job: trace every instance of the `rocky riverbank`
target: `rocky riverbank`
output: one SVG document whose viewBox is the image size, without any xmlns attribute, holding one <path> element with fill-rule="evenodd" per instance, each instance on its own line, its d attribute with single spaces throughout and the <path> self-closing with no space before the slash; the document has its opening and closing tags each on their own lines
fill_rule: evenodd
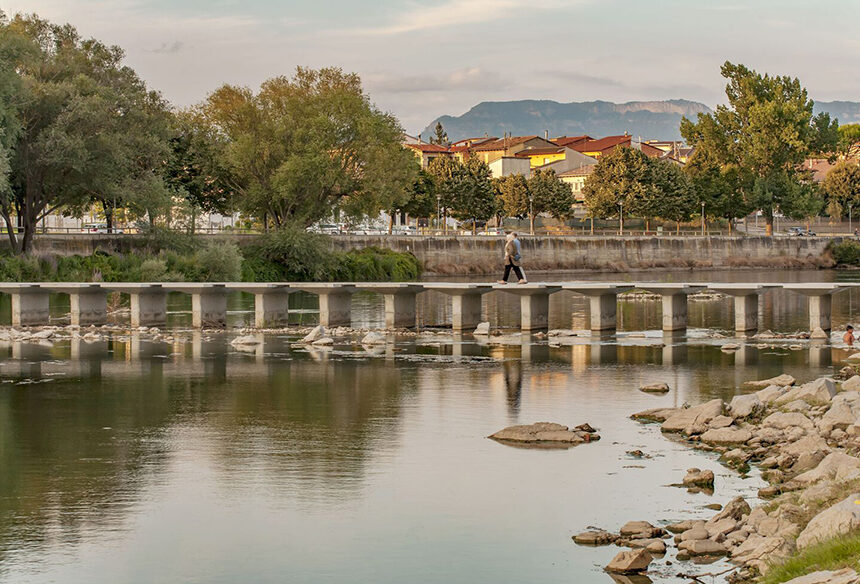
<svg viewBox="0 0 860 584">
<path fill-rule="evenodd" d="M 687 575 L 696 570 L 684 563 L 724 557 L 735 566 L 724 575 L 731 581 L 752 581 L 759 579 L 789 557 L 795 557 L 814 547 L 860 530 L 860 394 L 860 377 L 849 366 L 841 371 L 841 379 L 821 378 L 798 386 L 789 374 L 745 384 L 746 393 L 734 397 L 729 404 L 717 399 L 691 407 L 650 409 L 631 416 L 642 423 L 658 423 L 663 432 L 677 435 L 692 447 L 719 453 L 721 462 L 744 473 L 752 465 L 758 466 L 768 485 L 759 491 L 760 502 L 736 498 L 708 519 L 672 522 L 670 518 L 650 518 L 655 524 L 639 520 L 624 525 L 618 533 L 592 530 L 573 537 L 577 543 L 591 545 L 615 544 L 633 549 L 619 553 L 607 567 L 607 571 L 624 574 L 654 571 Z M 791 580 L 797 584 L 852 583 L 860 581 L 853 569 L 818 573 L 814 578 Z M 691 469 L 681 486 L 699 489 L 713 487 L 713 476 Z M 667 550 L 674 552 L 671 560 L 664 556 Z"/>
</svg>

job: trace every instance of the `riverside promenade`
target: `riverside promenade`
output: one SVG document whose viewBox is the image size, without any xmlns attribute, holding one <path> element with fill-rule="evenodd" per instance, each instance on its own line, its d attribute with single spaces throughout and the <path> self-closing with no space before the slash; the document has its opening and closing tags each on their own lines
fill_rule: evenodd
<svg viewBox="0 0 860 584">
<path fill-rule="evenodd" d="M 108 321 L 107 294 L 113 292 L 130 296 L 131 326 L 164 326 L 167 320 L 166 298 L 169 292 L 188 294 L 192 300 L 192 325 L 197 328 L 225 328 L 227 320 L 227 295 L 234 291 L 254 294 L 256 328 L 278 328 L 288 325 L 288 296 L 301 290 L 319 298 L 319 321 L 325 326 L 351 326 L 352 295 L 361 290 L 383 295 L 386 328 L 410 328 L 419 326 L 416 305 L 418 295 L 430 290 L 450 296 L 451 304 L 451 327 L 455 332 L 472 331 L 482 320 L 482 297 L 489 293 L 517 295 L 520 300 L 520 327 L 523 332 L 544 331 L 549 326 L 549 296 L 564 291 L 589 297 L 589 328 L 596 332 L 615 330 L 618 296 L 633 291 L 642 291 L 658 295 L 662 298 L 662 330 L 669 332 L 681 331 L 687 328 L 687 295 L 709 290 L 734 298 L 734 329 L 742 333 L 758 330 L 758 297 L 768 289 L 784 289 L 808 298 L 809 329 L 831 330 L 831 296 L 851 287 L 860 287 L 860 283 L 675 283 L 637 282 L 612 283 L 575 281 L 508 284 L 441 282 L 376 283 L 356 282 L 320 283 L 299 282 L 267 283 L 224 282 L 140 283 L 0 283 L 0 292 L 12 296 L 12 326 L 40 326 L 49 324 L 51 294 L 69 295 L 71 324 L 80 326 L 101 325 Z"/>
</svg>

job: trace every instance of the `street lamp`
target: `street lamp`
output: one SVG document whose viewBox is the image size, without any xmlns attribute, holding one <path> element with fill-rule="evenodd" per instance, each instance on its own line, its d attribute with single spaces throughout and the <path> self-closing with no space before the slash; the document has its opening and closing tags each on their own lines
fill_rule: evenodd
<svg viewBox="0 0 860 584">
<path fill-rule="evenodd" d="M 436 193 L 438 194 L 436 195 L 437 201 L 437 232 L 439 228 L 441 223 L 441 194 Z"/>
<path fill-rule="evenodd" d="M 704 238 L 705 234 L 705 203 L 706 202 L 702 201 L 701 206 L 701 218 L 702 224 L 701 229 L 702 235 Z"/>
<path fill-rule="evenodd" d="M 529 192 L 529 207 L 530 229 L 530 234 L 534 236 L 534 225 L 533 202 L 533 194 Z"/>
<path fill-rule="evenodd" d="M 849 203 L 849 234 L 853 233 L 852 228 L 852 205 L 853 204 Z"/>
<path fill-rule="evenodd" d="M 623 236 L 623 201 L 619 201 L 619 236 Z"/>
</svg>

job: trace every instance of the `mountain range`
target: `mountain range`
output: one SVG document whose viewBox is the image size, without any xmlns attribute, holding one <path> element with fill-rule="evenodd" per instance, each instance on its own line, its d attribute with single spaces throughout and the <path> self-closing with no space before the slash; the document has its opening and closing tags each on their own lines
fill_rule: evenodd
<svg viewBox="0 0 860 584">
<path fill-rule="evenodd" d="M 437 122 L 441 122 L 451 141 L 487 135 L 502 137 L 506 132 L 515 135 L 527 135 L 572 136 L 586 134 L 597 137 L 627 133 L 642 139 L 680 140 L 679 126 L 682 116 L 694 119 L 699 112 L 712 112 L 711 108 L 703 103 L 681 99 L 656 101 L 637 101 L 622 103 L 599 101 L 563 103 L 549 100 L 524 100 L 501 102 L 481 102 L 461 116 L 444 115 L 434 120 L 422 131 L 421 136 L 426 139 L 433 135 Z M 843 123 L 860 123 L 860 103 L 845 101 L 815 102 L 815 112 L 826 111 Z"/>
</svg>

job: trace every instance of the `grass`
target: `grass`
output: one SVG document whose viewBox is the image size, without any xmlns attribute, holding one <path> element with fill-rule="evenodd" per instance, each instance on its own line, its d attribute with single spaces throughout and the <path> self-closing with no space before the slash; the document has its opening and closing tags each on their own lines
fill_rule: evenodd
<svg viewBox="0 0 860 584">
<path fill-rule="evenodd" d="M 816 571 L 825 570 L 838 570 L 847 567 L 857 569 L 860 564 L 860 534 L 835 538 L 806 549 L 795 556 L 779 564 L 775 564 L 761 581 L 762 584 L 779 584 Z"/>
</svg>

